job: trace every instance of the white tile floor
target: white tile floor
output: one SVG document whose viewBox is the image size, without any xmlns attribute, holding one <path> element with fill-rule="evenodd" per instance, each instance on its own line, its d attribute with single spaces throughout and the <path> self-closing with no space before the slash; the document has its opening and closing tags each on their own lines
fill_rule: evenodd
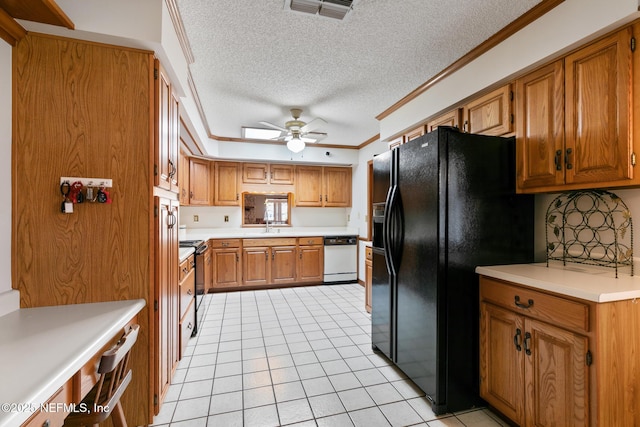
<svg viewBox="0 0 640 427">
<path fill-rule="evenodd" d="M 190 340 L 185 357 L 180 362 L 160 413 L 154 420 L 156 426 L 186 427 L 271 426 L 287 425 L 308 426 L 451 426 L 496 427 L 507 425 L 488 410 L 482 409 L 437 417 L 433 413 L 423 393 L 386 359 L 371 350 L 370 337 L 371 319 L 364 309 L 364 289 L 358 284 L 316 286 L 207 295 L 205 319 L 198 335 Z"/>
</svg>

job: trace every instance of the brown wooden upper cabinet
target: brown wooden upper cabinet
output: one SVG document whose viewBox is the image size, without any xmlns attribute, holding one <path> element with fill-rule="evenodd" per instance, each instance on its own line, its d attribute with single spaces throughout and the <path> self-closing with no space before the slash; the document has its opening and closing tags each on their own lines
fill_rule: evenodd
<svg viewBox="0 0 640 427">
<path fill-rule="evenodd" d="M 346 167 L 296 166 L 296 182 L 295 205 L 302 207 L 351 207 L 351 167 Z"/>
<path fill-rule="evenodd" d="M 426 133 L 426 125 L 422 125 L 403 135 L 403 143 L 406 143 L 414 139 L 416 139 L 422 136 Z"/>
<path fill-rule="evenodd" d="M 513 94 L 511 84 L 507 84 L 472 101 L 463 106 L 463 131 L 470 133 L 488 135 L 499 136 L 508 134 L 513 131 L 513 113 L 512 100 Z"/>
<path fill-rule="evenodd" d="M 558 191 L 583 188 L 637 185 L 638 178 L 634 179 L 633 169 L 635 159 L 631 127 L 633 84 L 638 68 L 631 46 L 633 34 L 632 27 L 627 27 L 574 52 L 521 78 L 516 81 L 517 191 L 522 192 Z"/>
<path fill-rule="evenodd" d="M 156 58 L 154 66 L 155 89 L 154 100 L 155 113 L 154 148 L 155 157 L 154 168 L 154 185 L 173 192 L 178 192 L 178 163 L 179 141 L 179 103 L 167 74 Z"/>
<path fill-rule="evenodd" d="M 216 161 L 214 168 L 214 205 L 219 206 L 241 206 L 240 192 L 241 163 L 235 162 L 220 162 Z"/>
<path fill-rule="evenodd" d="M 274 164 L 262 163 L 243 163 L 242 168 L 242 184 L 265 184 L 288 185 L 292 185 L 294 182 L 294 171 L 295 169 L 293 165 Z"/>
<path fill-rule="evenodd" d="M 179 154 L 178 173 L 179 195 L 179 199 L 180 205 L 189 205 L 190 185 L 189 175 L 190 171 L 190 161 L 188 156 L 180 150 Z"/>
<path fill-rule="evenodd" d="M 189 205 L 203 205 L 208 206 L 212 205 L 211 176 L 210 167 L 211 169 L 211 162 L 207 160 L 195 158 L 189 158 Z"/>
<path fill-rule="evenodd" d="M 458 107 L 439 116 L 433 118 L 427 122 L 426 129 L 426 133 L 431 132 L 436 129 L 440 126 L 448 126 L 458 128 L 460 128 L 460 123 L 461 111 Z"/>
</svg>

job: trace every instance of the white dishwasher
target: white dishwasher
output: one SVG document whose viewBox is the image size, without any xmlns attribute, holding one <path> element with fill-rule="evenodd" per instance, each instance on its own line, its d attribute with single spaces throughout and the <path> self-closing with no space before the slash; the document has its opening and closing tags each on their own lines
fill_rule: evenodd
<svg viewBox="0 0 640 427">
<path fill-rule="evenodd" d="M 330 284 L 333 283 L 345 283 L 357 281 L 357 236 L 326 236 L 324 239 L 324 283 Z"/>
</svg>

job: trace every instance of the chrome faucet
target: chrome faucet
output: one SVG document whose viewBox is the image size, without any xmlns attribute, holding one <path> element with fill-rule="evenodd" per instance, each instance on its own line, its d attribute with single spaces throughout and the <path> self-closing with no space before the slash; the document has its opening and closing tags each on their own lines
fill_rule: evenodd
<svg viewBox="0 0 640 427">
<path fill-rule="evenodd" d="M 270 233 L 271 229 L 270 222 L 269 223 L 269 218 L 267 217 L 265 217 L 266 230 L 265 231 L 266 233 Z"/>
</svg>

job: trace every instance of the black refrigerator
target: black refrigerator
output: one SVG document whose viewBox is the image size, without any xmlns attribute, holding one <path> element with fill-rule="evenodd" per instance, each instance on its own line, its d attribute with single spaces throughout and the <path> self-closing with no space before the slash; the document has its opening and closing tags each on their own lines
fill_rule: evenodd
<svg viewBox="0 0 640 427">
<path fill-rule="evenodd" d="M 372 346 L 392 361 L 418 386 L 425 392 L 436 414 L 461 410 L 484 404 L 479 396 L 479 286 L 475 266 L 533 262 L 534 202 L 532 195 L 515 195 L 515 139 L 461 133 L 456 128 L 442 128 L 374 157 L 372 313 Z"/>
</svg>

